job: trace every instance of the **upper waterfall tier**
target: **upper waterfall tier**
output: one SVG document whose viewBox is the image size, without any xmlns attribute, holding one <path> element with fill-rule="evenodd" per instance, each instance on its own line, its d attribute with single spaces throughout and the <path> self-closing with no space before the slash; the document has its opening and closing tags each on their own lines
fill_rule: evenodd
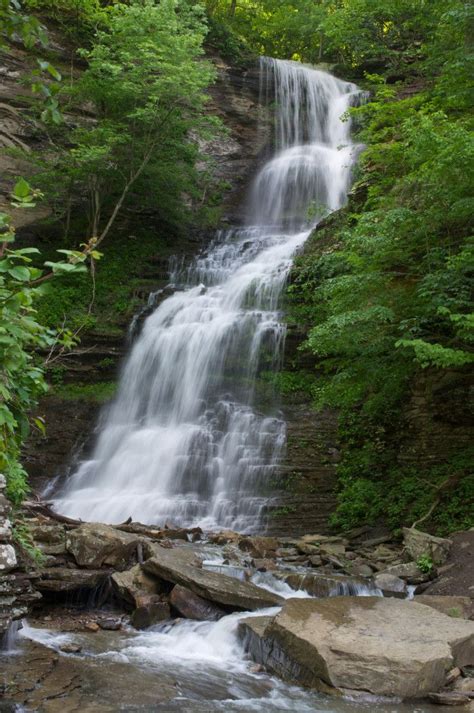
<svg viewBox="0 0 474 713">
<path fill-rule="evenodd" d="M 187 286 L 164 301 L 146 321 L 123 370 L 118 395 L 108 413 L 92 457 L 68 479 L 54 502 L 57 510 L 69 516 L 115 523 L 129 518 L 150 523 L 171 522 L 186 526 L 199 524 L 205 528 L 228 527 L 243 531 L 259 528 L 265 507 L 262 484 L 277 470 L 285 445 L 285 424 L 278 414 L 258 414 L 253 407 L 255 381 L 259 371 L 278 369 L 286 334 L 277 308 L 293 257 L 320 218 L 344 204 L 357 147 L 350 142 L 350 121 L 343 115 L 359 94 L 356 86 L 297 63 L 264 58 L 262 62 L 262 99 L 275 104 L 275 152 L 256 177 L 249 198 L 251 226 L 219 234 L 207 252 L 180 278 Z"/>
</svg>

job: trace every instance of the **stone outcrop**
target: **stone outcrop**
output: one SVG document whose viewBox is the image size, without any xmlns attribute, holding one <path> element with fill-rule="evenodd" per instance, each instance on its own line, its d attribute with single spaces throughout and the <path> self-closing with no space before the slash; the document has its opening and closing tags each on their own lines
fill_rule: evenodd
<svg viewBox="0 0 474 713">
<path fill-rule="evenodd" d="M 444 564 L 448 557 L 452 545 L 452 541 L 448 539 L 433 536 L 428 533 L 417 530 L 413 528 L 404 528 L 403 533 L 404 545 L 411 558 L 416 562 L 422 557 L 426 557 L 430 559 L 434 565 L 440 565 Z"/>
<path fill-rule="evenodd" d="M 70 592 L 81 589 L 92 590 L 96 589 L 106 582 L 111 570 L 93 569 L 81 569 L 65 567 L 52 567 L 50 568 L 41 568 L 40 576 L 35 585 L 38 590 L 43 593 L 53 593 Z"/>
<path fill-rule="evenodd" d="M 307 686 L 323 689 L 327 686 L 348 691 L 363 691 L 378 695 L 417 698 L 442 689 L 449 670 L 474 663 L 474 622 L 453 619 L 421 604 L 396 599 L 336 597 L 322 600 L 288 599 L 281 612 L 265 626 L 256 627 L 247 621 L 245 633 L 255 649 L 257 635 L 262 641 L 257 648 L 266 666 L 286 679 L 295 680 Z"/>
<path fill-rule="evenodd" d="M 111 526 L 97 523 L 86 523 L 68 533 L 66 544 L 67 551 L 72 554 L 78 566 L 94 569 L 106 565 L 120 569 L 125 567 L 130 561 L 133 555 L 137 553 L 137 548 L 141 541 L 140 537 L 134 534 L 121 531 Z"/>
<path fill-rule="evenodd" d="M 148 575 L 142 570 L 141 566 L 137 564 L 129 570 L 112 574 L 111 581 L 118 595 L 124 600 L 135 607 L 139 606 L 140 599 L 144 596 L 158 594 L 158 588 L 156 580 Z"/>
<path fill-rule="evenodd" d="M 182 616 L 189 619 L 204 621 L 217 621 L 228 613 L 210 601 L 201 597 L 191 590 L 180 585 L 175 585 L 171 592 L 169 601 L 171 606 Z"/>
<path fill-rule="evenodd" d="M 200 569 L 189 564 L 189 556 L 183 554 L 180 548 L 169 550 L 156 546 L 154 556 L 146 561 L 143 565 L 145 572 L 166 581 L 186 587 L 201 597 L 234 610 L 253 610 L 278 605 L 283 602 L 282 598 L 250 583 L 240 581 L 232 577 Z"/>
<path fill-rule="evenodd" d="M 11 512 L 10 503 L 5 494 L 6 484 L 5 477 L 0 474 L 0 642 L 9 629 L 13 621 L 19 620 L 26 615 L 31 604 L 41 598 L 39 592 L 34 589 L 31 582 L 35 575 L 25 571 L 18 560 L 16 548 L 14 543 L 10 518 Z"/>
</svg>

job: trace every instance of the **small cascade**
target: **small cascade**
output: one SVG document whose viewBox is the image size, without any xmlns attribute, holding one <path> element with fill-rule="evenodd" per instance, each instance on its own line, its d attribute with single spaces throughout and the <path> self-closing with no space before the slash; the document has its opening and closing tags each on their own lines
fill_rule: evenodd
<svg viewBox="0 0 474 713">
<path fill-rule="evenodd" d="M 350 123 L 343 115 L 361 94 L 355 85 L 297 63 L 264 58 L 262 62 L 262 95 L 275 104 L 275 151 L 254 180 L 247 208 L 248 226 L 219 233 L 211 247 L 173 281 L 184 286 L 159 304 L 145 322 L 122 373 L 118 395 L 108 413 L 90 461 L 83 462 L 58 493 L 54 505 L 59 512 L 72 517 L 114 523 L 132 518 L 141 522 L 163 524 L 168 521 L 187 527 L 199 525 L 205 529 L 226 528 L 249 532 L 261 528 L 267 500 L 263 495 L 263 486 L 277 470 L 285 449 L 285 424 L 277 410 L 261 413 L 256 409 L 255 384 L 260 372 L 278 370 L 286 335 L 278 305 L 294 255 L 321 218 L 344 204 L 357 149 L 350 141 Z"/>
<path fill-rule="evenodd" d="M 19 644 L 20 636 L 20 632 L 23 626 L 22 622 L 19 620 L 12 621 L 0 642 L 0 655 L 12 656 L 20 652 Z"/>
</svg>

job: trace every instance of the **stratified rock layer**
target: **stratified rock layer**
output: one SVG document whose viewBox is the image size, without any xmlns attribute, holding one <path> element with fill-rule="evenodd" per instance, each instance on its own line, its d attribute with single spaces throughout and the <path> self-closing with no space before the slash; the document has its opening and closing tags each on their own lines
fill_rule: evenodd
<svg viewBox="0 0 474 713">
<path fill-rule="evenodd" d="M 146 572 L 166 581 L 181 585 L 189 589 L 205 599 L 238 610 L 254 610 L 282 604 L 284 600 L 279 596 L 247 582 L 243 582 L 229 576 L 200 569 L 189 564 L 189 556 L 177 548 L 170 550 L 155 546 L 155 555 L 144 563 L 143 567 Z"/>
<path fill-rule="evenodd" d="M 252 625 L 246 629 L 252 649 L 258 652 L 264 664 L 283 677 L 312 687 L 323 688 L 328 684 L 335 688 L 369 692 L 376 695 L 416 698 L 438 690 L 444 685 L 447 672 L 455 666 L 460 667 L 474 663 L 474 623 L 451 618 L 423 605 L 397 599 L 336 597 L 323 600 L 288 599 L 281 612 L 260 632 Z M 256 637 L 263 642 L 257 646 Z"/>
</svg>

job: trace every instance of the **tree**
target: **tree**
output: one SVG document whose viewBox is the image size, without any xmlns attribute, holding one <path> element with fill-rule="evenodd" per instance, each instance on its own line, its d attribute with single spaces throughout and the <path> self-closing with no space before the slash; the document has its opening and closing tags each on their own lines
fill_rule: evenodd
<svg viewBox="0 0 474 713">
<path fill-rule="evenodd" d="M 88 107 L 83 125 L 70 133 L 67 149 L 60 152 L 58 162 L 48 171 L 53 184 L 58 173 L 72 196 L 87 196 L 91 233 L 99 245 L 109 233 L 119 213 L 133 194 L 134 206 L 147 204 L 157 208 L 166 219 L 178 222 L 183 218 L 183 193 L 193 190 L 197 153 L 197 137 L 213 123 L 204 113 L 207 98 L 205 90 L 214 77 L 212 65 L 201 58 L 206 26 L 201 9 L 180 0 L 164 0 L 157 5 L 151 0 L 134 0 L 128 5 L 118 4 L 111 8 L 107 29 L 97 31 L 92 48 L 81 52 L 88 65 L 80 80 L 69 89 L 70 103 Z M 62 190 L 58 197 L 62 202 L 65 196 Z"/>
</svg>

